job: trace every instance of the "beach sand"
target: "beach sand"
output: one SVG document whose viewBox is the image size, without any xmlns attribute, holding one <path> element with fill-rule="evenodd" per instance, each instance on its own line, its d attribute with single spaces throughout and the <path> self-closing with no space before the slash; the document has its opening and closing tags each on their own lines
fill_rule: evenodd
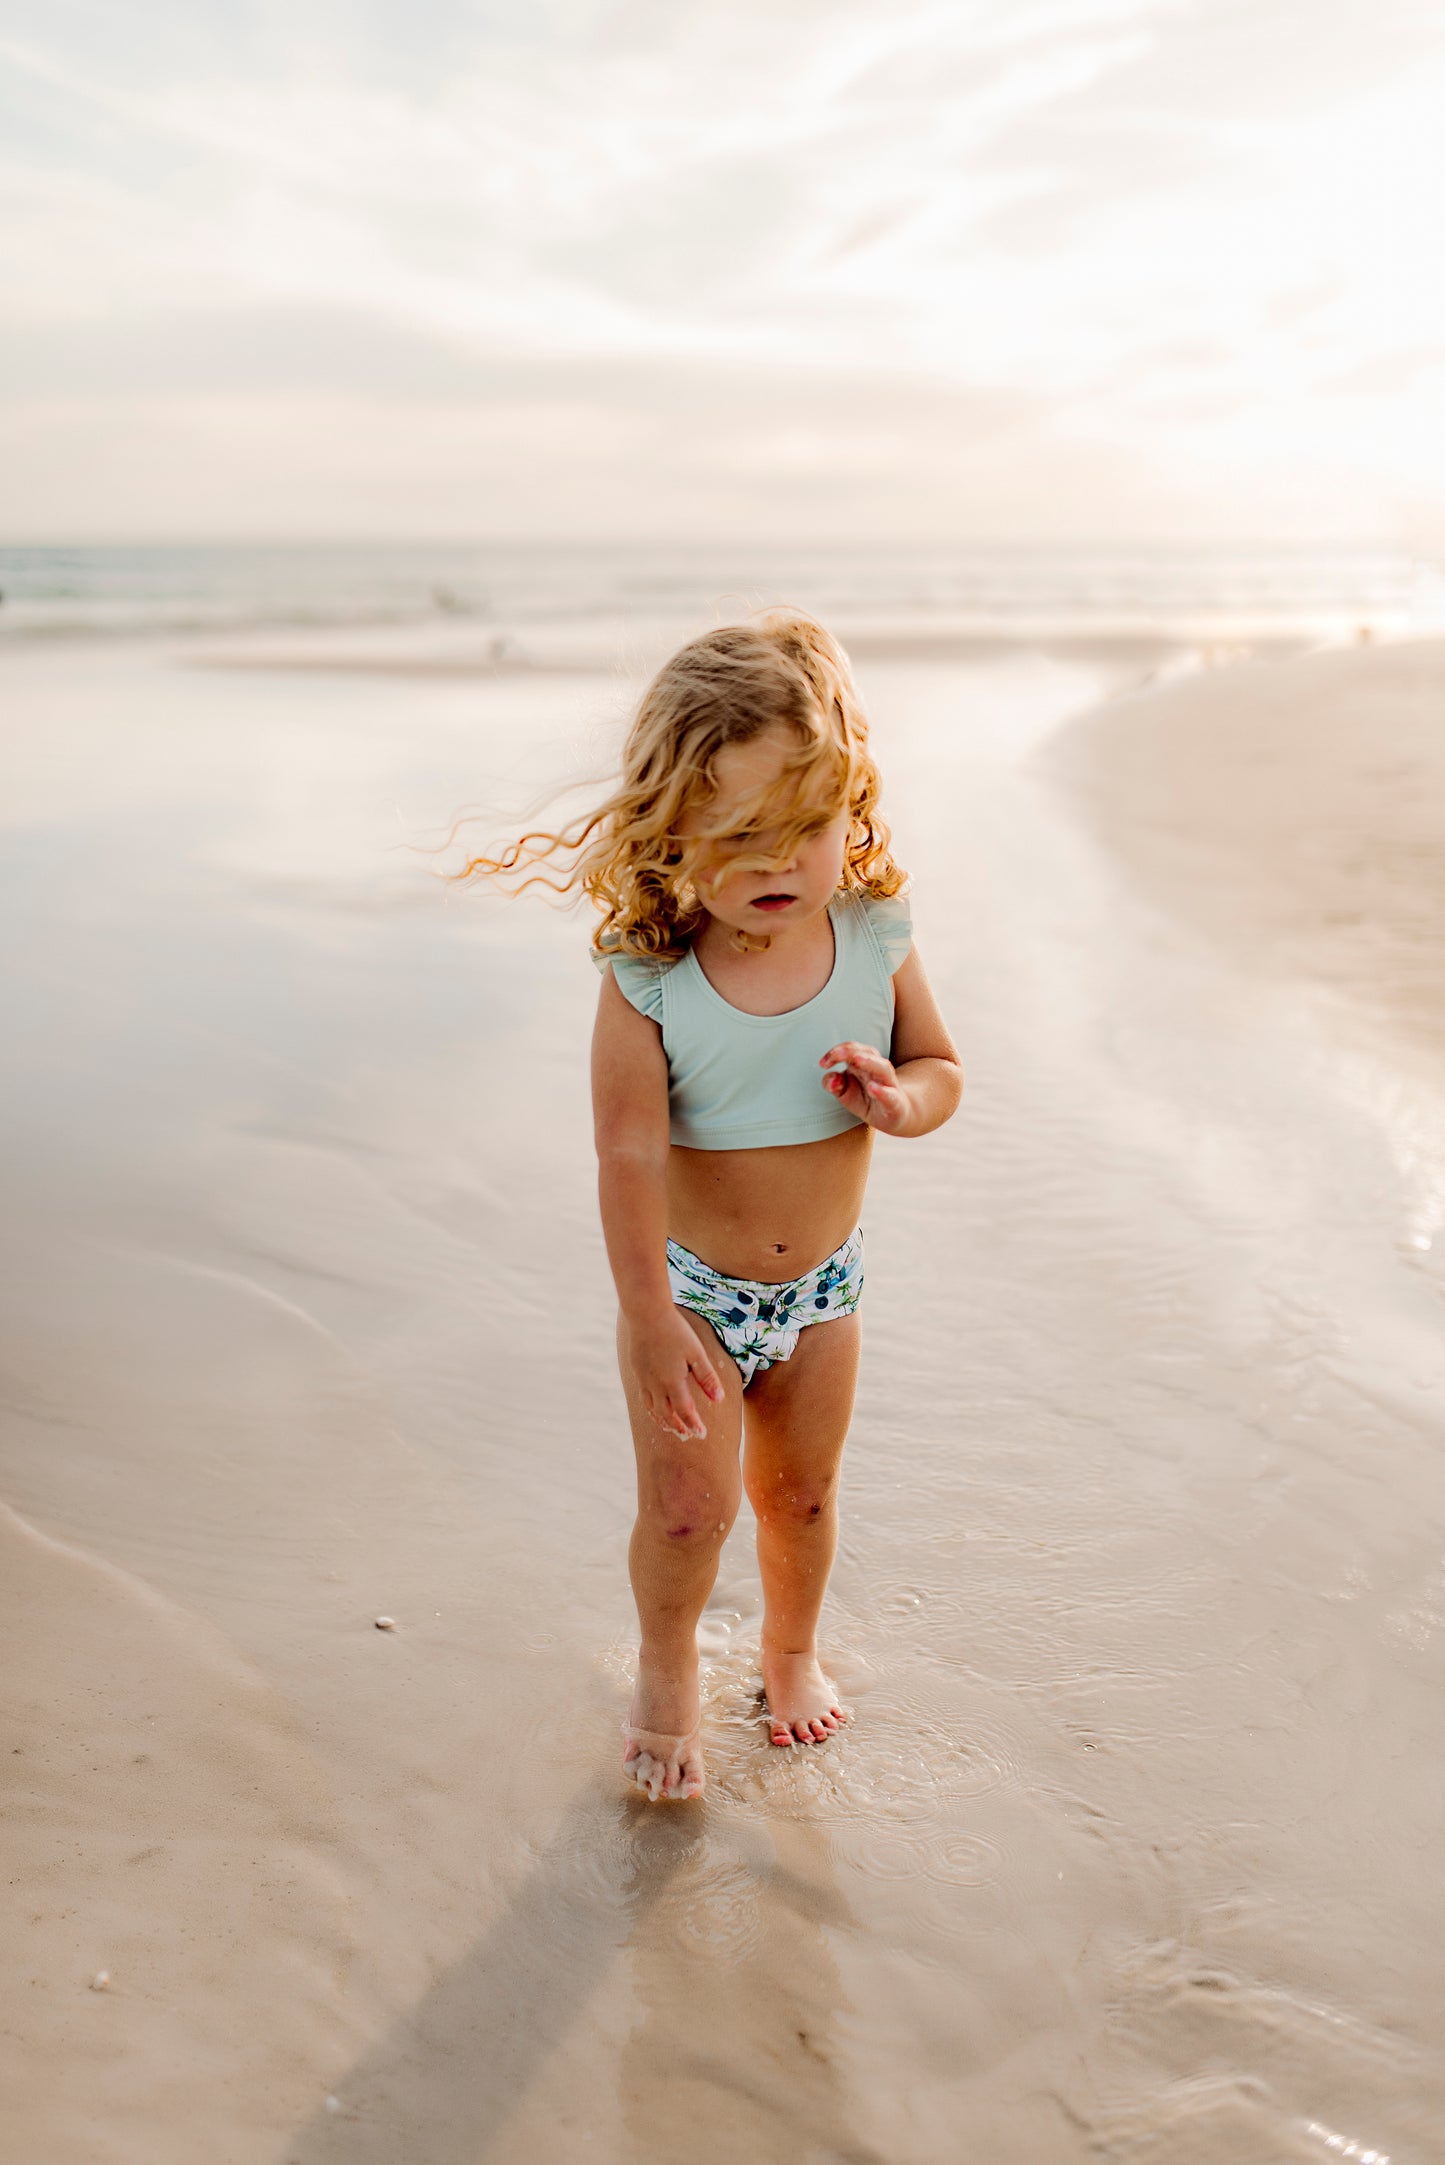
<svg viewBox="0 0 1445 2165">
<path fill-rule="evenodd" d="M 1059 740 L 1055 765 L 1082 785 L 1101 831 L 1152 892 L 1242 958 L 1281 977 L 1314 984 L 1340 996 L 1340 1014 L 1360 1008 L 1393 1040 L 1421 1048 L 1429 1073 L 1445 1076 L 1445 701 L 1445 641 L 1421 640 L 1369 652 L 1334 650 L 1236 668 L 1224 679 L 1201 674 L 1111 705 Z"/>
<path fill-rule="evenodd" d="M 701 1808 L 650 1810 L 617 1777 L 631 1653 L 629 1454 L 593 1182 L 585 1056 L 596 986 L 582 917 L 437 886 L 418 852 L 465 802 L 492 807 L 491 837 L 549 781 L 603 766 L 635 684 L 622 674 L 203 670 L 143 642 L 7 655 L 4 1437 L 6 1879 L 0 2148 L 56 2165 L 470 2165 L 540 2159 L 1182 2165 L 1440 2155 L 1445 1528 L 1438 808 L 1445 799 L 1445 653 L 1425 644 L 1252 663 L 1141 691 L 1125 657 L 1004 653 L 859 663 L 923 954 L 961 1047 L 969 1089 L 956 1122 L 923 1143 L 880 1144 L 869 1202 L 865 1352 L 827 1644 L 858 1721 L 825 1749 L 773 1753 L 754 1717 L 758 1582 L 740 1522 L 704 1625 L 711 1788 Z"/>
</svg>

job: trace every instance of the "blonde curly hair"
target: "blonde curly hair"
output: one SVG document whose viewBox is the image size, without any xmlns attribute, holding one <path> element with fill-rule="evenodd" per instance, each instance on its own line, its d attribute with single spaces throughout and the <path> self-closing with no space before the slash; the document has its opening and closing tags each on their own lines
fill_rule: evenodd
<svg viewBox="0 0 1445 2165">
<path fill-rule="evenodd" d="M 623 747 L 620 780 L 606 800 L 559 831 L 530 830 L 495 856 L 472 856 L 454 880 L 522 874 L 516 892 L 538 883 L 558 894 L 583 891 L 602 913 L 592 941 L 597 952 L 674 960 L 684 954 L 707 914 L 698 890 L 697 867 L 724 830 L 708 823 L 708 807 L 717 794 L 717 754 L 783 724 L 797 743 L 774 784 L 730 812 L 726 830 L 733 838 L 770 829 L 768 854 L 733 858 L 732 870 L 762 868 L 787 857 L 800 839 L 846 811 L 850 817 L 841 884 L 882 898 L 897 894 L 907 878 L 891 854 L 889 828 L 879 813 L 880 777 L 867 748 L 868 728 L 844 649 L 822 625 L 795 608 L 773 608 L 751 620 L 717 627 L 687 642 L 657 672 L 640 699 Z M 768 936 L 739 933 L 737 944 L 765 948 Z M 566 876 L 552 879 L 539 867 L 551 864 Z"/>
</svg>

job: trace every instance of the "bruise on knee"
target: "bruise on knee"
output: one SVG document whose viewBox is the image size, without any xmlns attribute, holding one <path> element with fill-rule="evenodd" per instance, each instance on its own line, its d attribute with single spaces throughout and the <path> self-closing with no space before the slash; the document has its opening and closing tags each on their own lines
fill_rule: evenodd
<svg viewBox="0 0 1445 2165">
<path fill-rule="evenodd" d="M 653 1523 L 669 1544 L 718 1542 L 726 1535 L 735 1514 L 724 1499 L 711 1494 L 695 1495 L 658 1499 L 651 1514 Z"/>
<path fill-rule="evenodd" d="M 782 1521 L 796 1525 L 806 1525 L 816 1522 L 823 1514 L 835 1491 L 835 1483 L 813 1484 L 801 1489 L 775 1485 L 752 1497 L 755 1512 L 760 1520 Z"/>
<path fill-rule="evenodd" d="M 693 1520 L 672 1522 L 664 1518 L 661 1526 L 667 1543 L 681 1545 L 687 1543 L 702 1545 L 710 1543 L 720 1544 L 729 1530 L 730 1520 L 706 1517 L 701 1521 Z"/>
</svg>

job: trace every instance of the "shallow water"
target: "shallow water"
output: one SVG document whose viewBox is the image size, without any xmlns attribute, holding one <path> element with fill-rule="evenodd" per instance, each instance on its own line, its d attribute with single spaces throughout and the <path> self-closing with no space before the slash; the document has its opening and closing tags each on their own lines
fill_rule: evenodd
<svg viewBox="0 0 1445 2165">
<path fill-rule="evenodd" d="M 309 1754 L 305 1897 L 292 1922 L 252 1906 L 246 1866 L 136 1901 L 118 1967 L 115 1862 L 84 1842 L 58 1889 L 82 1925 L 43 1909 L 23 1958 L 44 1973 L 13 2124 L 36 2127 L 64 2071 L 69 2157 L 190 2161 L 222 2124 L 238 2159 L 451 2165 L 482 2158 L 953 2161 L 1433 2159 L 1445 2120 L 1438 2022 L 1445 1901 L 1433 1866 L 1444 1765 L 1445 1505 L 1439 1296 L 1411 1242 L 1434 1170 L 1299 1002 L 1243 977 L 1131 891 L 1033 753 L 1106 686 L 1093 670 L 1036 659 L 874 666 L 862 674 L 922 949 L 970 1081 L 959 1119 L 923 1143 L 880 1145 L 869 1200 L 865 1350 L 828 1644 L 857 1724 L 824 1750 L 774 1753 L 755 1717 L 758 1581 L 740 1523 L 704 1624 L 711 1789 L 700 1810 L 652 1811 L 622 1794 L 615 1770 L 630 1664 L 627 1445 L 589 1151 L 585 1045 L 596 988 L 581 923 L 541 904 L 441 894 L 408 850 L 468 799 L 519 805 L 545 779 L 599 760 L 626 686 L 578 677 L 489 683 L 200 675 L 139 652 L 12 659 L 8 901 L 6 1496 L 22 1516 L 182 1623 L 197 1616 L 255 1681 L 265 1739 L 235 1744 L 233 1782 L 294 1734 Z M 275 1959 L 266 2003 L 223 1966 L 183 1994 L 177 1949 L 238 1917 Z M 216 1796 L 196 1768 L 177 1775 L 176 1824 L 208 1826 Z M 55 1601 L 76 1632 L 104 1627 L 67 1591 Z M 101 1966 L 121 1971 L 107 1998 L 70 1989 Z"/>
</svg>

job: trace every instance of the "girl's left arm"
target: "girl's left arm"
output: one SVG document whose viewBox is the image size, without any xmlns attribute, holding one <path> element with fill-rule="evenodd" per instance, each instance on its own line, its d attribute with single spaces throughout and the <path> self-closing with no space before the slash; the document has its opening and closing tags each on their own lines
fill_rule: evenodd
<svg viewBox="0 0 1445 2165">
<path fill-rule="evenodd" d="M 957 1109 L 963 1091 L 963 1076 L 958 1055 L 916 950 L 912 949 L 892 979 L 896 1007 L 890 1060 L 873 1047 L 846 1040 L 822 1055 L 819 1067 L 845 1066 L 846 1072 L 825 1075 L 825 1084 L 847 1109 L 881 1132 L 906 1138 L 924 1135 L 944 1124 Z"/>
</svg>

